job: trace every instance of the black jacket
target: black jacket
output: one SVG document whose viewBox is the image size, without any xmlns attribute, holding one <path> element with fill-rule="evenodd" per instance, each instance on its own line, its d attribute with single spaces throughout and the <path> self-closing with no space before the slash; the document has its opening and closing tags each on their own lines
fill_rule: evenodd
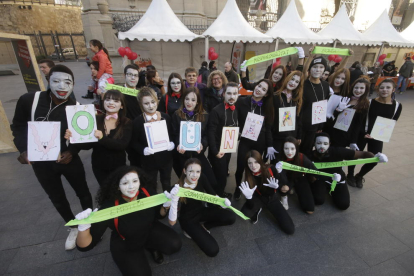
<svg viewBox="0 0 414 276">
<path fill-rule="evenodd" d="M 166 113 L 172 118 L 172 117 L 175 112 L 175 111 L 179 109 L 183 101 L 183 97 L 181 97 L 178 99 L 177 97 L 173 97 L 167 93 L 161 98 L 161 99 L 159 103 L 158 108 L 157 110 L 161 112 Z"/>
<path fill-rule="evenodd" d="M 323 126 L 323 123 L 317 124 L 312 125 L 312 104 L 317 101 L 326 100 L 329 98 L 329 84 L 323 80 L 320 84 L 313 84 L 313 88 L 309 79 L 304 82 L 303 96 L 303 100 L 301 113 L 302 119 L 302 130 L 309 131 L 313 131 L 322 130 Z M 321 87 L 321 83 L 322 84 L 323 90 Z"/>
<path fill-rule="evenodd" d="M 225 75 L 228 81 L 228 82 L 232 82 L 239 83 L 239 78 L 237 73 L 232 69 L 228 72 L 225 72 Z"/>
<path fill-rule="evenodd" d="M 206 90 L 204 97 L 203 106 L 206 112 L 207 111 L 209 114 L 213 108 L 224 101 L 223 94 L 222 95 L 218 95 L 218 92 L 212 87 Z"/>
<path fill-rule="evenodd" d="M 208 80 L 208 78 L 210 74 L 210 72 L 207 67 L 201 67 L 199 70 L 199 75 L 202 75 L 202 83 L 206 85 Z"/>
</svg>

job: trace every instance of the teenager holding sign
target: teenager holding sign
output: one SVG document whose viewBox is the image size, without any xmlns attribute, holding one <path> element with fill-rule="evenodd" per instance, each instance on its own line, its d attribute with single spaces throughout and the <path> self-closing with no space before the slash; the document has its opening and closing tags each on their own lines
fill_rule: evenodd
<svg viewBox="0 0 414 276">
<path fill-rule="evenodd" d="M 146 257 L 145 250 L 150 250 L 155 262 L 159 263 L 163 262 L 163 254 L 172 254 L 180 250 L 181 246 L 181 241 L 179 236 L 173 229 L 158 221 L 158 219 L 165 217 L 168 209 L 172 202 L 167 202 L 161 208 L 157 206 L 128 214 L 112 219 L 92 224 L 82 224 L 78 225 L 79 233 L 76 242 L 78 250 L 83 252 L 92 250 L 102 238 L 107 228 L 112 230 L 110 241 L 110 249 L 112 257 L 114 261 L 123 275 L 152 275 L 150 266 Z M 152 188 L 151 178 L 145 175 L 143 171 L 135 167 L 125 166 L 117 169 L 107 180 L 106 185 L 99 190 L 97 198 L 97 202 L 99 206 L 99 211 L 105 209 L 141 199 L 143 199 L 155 194 L 155 192 Z M 76 215 L 77 220 L 85 219 L 93 212 L 90 208 Z M 175 197 L 172 190 L 172 195 L 165 193 L 169 197 Z"/>
</svg>

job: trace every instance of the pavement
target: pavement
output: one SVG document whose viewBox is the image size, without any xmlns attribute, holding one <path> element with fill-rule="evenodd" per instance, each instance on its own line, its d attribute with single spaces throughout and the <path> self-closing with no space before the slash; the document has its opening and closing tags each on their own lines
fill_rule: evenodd
<svg viewBox="0 0 414 276">
<path fill-rule="evenodd" d="M 276 222 L 266 211 L 262 213 L 256 226 L 239 218 L 233 226 L 215 228 L 210 231 L 220 245 L 220 253 L 214 258 L 206 257 L 193 242 L 183 236 L 178 224 L 173 229 L 181 234 L 183 245 L 181 252 L 166 257 L 163 264 L 157 265 L 149 258 L 154 275 L 307 275 L 376 275 L 414 275 L 414 187 L 412 179 L 414 175 L 414 138 L 414 91 L 410 90 L 396 97 L 403 104 L 403 111 L 395 129 L 390 143 L 385 143 L 384 152 L 389 157 L 389 163 L 379 165 L 366 176 L 363 189 L 349 187 L 351 196 L 351 207 L 345 211 L 336 210 L 329 197 L 323 206 L 317 206 L 314 215 L 309 215 L 300 210 L 296 195 L 289 197 L 289 212 L 296 226 L 296 233 L 289 237 L 281 231 Z M 0 154 L 0 275 L 121 275 L 113 261 L 109 249 L 109 230 L 94 250 L 84 253 L 74 250 L 65 252 L 64 245 L 68 233 L 63 221 L 38 183 L 30 166 L 18 164 L 17 153 Z M 9 119 L 13 117 L 15 105 L 20 95 L 25 94 L 25 87 L 20 75 L 0 77 L 0 97 Z M 91 102 L 80 97 L 86 93 L 90 73 L 84 62 L 65 63 L 75 72 L 75 95 L 82 104 Z M 90 152 L 81 152 L 91 193 L 96 194 L 98 186 L 91 169 Z M 74 192 L 64 179 L 65 191 L 75 214 L 82 210 Z M 228 179 L 228 191 L 234 191 L 235 155 L 230 164 L 231 175 Z M 244 201 L 233 202 L 233 206 L 240 209 Z M 173 182 L 176 177 L 173 173 Z"/>
</svg>

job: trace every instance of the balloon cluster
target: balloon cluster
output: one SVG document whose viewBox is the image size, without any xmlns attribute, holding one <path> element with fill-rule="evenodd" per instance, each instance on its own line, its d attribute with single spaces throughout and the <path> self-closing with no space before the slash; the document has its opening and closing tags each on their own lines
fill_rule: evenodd
<svg viewBox="0 0 414 276">
<path fill-rule="evenodd" d="M 383 65 L 384 63 L 384 59 L 388 56 L 385 54 L 381 54 L 383 55 L 380 55 L 378 59 L 380 63 L 380 65 Z"/>
<path fill-rule="evenodd" d="M 118 50 L 118 52 L 122 57 L 127 56 L 127 57 L 129 60 L 133 60 L 137 59 L 138 56 L 137 53 L 131 51 L 130 47 L 119 47 Z"/>
<path fill-rule="evenodd" d="M 208 53 L 208 59 L 211 60 L 218 60 L 216 59 L 220 56 L 215 52 L 215 48 L 214 47 L 210 47 Z"/>
<path fill-rule="evenodd" d="M 278 57 L 274 63 L 273 62 L 272 69 L 273 69 L 281 64 L 281 57 L 279 57 L 279 59 Z"/>
<path fill-rule="evenodd" d="M 341 57 L 337 55 L 329 55 L 328 58 L 329 61 L 334 61 L 336 63 L 340 63 L 342 61 L 342 57 Z"/>
</svg>

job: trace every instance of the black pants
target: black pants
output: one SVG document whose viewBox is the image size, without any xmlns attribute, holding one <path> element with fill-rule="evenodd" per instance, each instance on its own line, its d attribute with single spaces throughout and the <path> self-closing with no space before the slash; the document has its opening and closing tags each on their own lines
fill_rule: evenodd
<svg viewBox="0 0 414 276">
<path fill-rule="evenodd" d="M 294 223 L 288 213 L 283 206 L 277 197 L 276 193 L 271 196 L 263 196 L 255 193 L 251 199 L 246 201 L 244 205 L 241 210 L 245 215 L 251 218 L 255 215 L 260 208 L 266 207 L 278 222 L 281 228 L 285 233 L 290 235 L 294 233 L 295 229 Z"/>
<path fill-rule="evenodd" d="M 186 232 L 205 254 L 210 257 L 215 257 L 219 252 L 219 247 L 217 242 L 212 235 L 207 232 L 201 225 L 200 223 L 204 222 L 205 229 L 210 229 L 214 227 L 230 225 L 234 224 L 236 217 L 235 213 L 229 210 L 224 209 L 215 207 L 209 207 L 207 208 L 203 208 L 201 212 L 195 217 L 190 219 L 179 219 L 182 230 Z"/>
<path fill-rule="evenodd" d="M 146 275 L 152 275 L 151 269 L 145 254 L 145 249 L 157 250 L 168 255 L 172 254 L 180 250 L 182 244 L 179 235 L 174 230 L 158 221 L 156 221 L 148 237 L 144 247 L 137 250 L 129 250 L 127 244 L 127 240 L 123 240 L 120 238 L 111 238 L 110 249 L 114 261 L 123 275 Z"/>
<path fill-rule="evenodd" d="M 315 142 L 316 129 L 315 131 L 307 131 L 303 130 L 302 133 L 302 137 L 300 147 L 300 152 L 306 155 L 306 156 L 310 156 Z"/>
<path fill-rule="evenodd" d="M 337 208 L 341 210 L 345 210 L 349 208 L 350 204 L 350 197 L 348 187 L 346 183 L 337 183 L 335 190 L 331 194 L 334 203 Z M 332 181 L 327 179 L 317 179 L 312 185 L 312 191 L 316 205 L 320 205 L 324 204 L 327 191 L 330 191 L 331 187 L 331 184 L 329 184 L 324 180 Z"/>
<path fill-rule="evenodd" d="M 305 176 L 301 176 L 291 181 L 290 179 L 290 187 L 294 187 L 301 207 L 304 212 L 314 212 L 314 209 L 315 205 L 314 198 L 312 194 L 311 186 L 308 180 Z M 286 193 L 279 192 L 283 196 L 287 196 L 290 191 Z"/>
<path fill-rule="evenodd" d="M 138 152 L 136 152 L 130 145 L 126 150 L 128 156 L 128 160 L 129 160 L 131 166 L 140 167 L 141 167 L 141 160 Z"/>
<path fill-rule="evenodd" d="M 172 152 L 173 164 L 173 169 L 176 174 L 178 178 L 180 178 L 183 171 L 182 169 L 183 169 L 181 164 L 180 155 L 181 155 L 175 148 Z"/>
<path fill-rule="evenodd" d="M 111 173 L 115 171 L 117 169 L 102 169 L 96 166 L 92 165 L 92 170 L 98 183 L 101 186 L 99 187 L 103 187 L 105 183 L 105 181 L 107 181 Z M 119 166 L 122 166 L 126 165 L 125 163 L 121 165 Z"/>
<path fill-rule="evenodd" d="M 383 147 L 383 143 L 382 141 L 374 140 L 375 139 L 360 138 L 357 144 L 358 148 L 362 151 L 364 150 L 367 144 L 368 144 L 368 151 L 374 154 L 374 155 L 380 152 L 382 152 Z M 367 163 L 362 166 L 360 172 L 357 174 L 362 177 L 366 175 L 369 172 L 378 164 L 376 163 Z M 348 166 L 348 174 L 350 175 L 354 175 L 355 167 L 356 166 Z"/>
<path fill-rule="evenodd" d="M 231 153 L 226 153 L 222 158 L 218 158 L 209 152 L 209 158 L 216 181 L 217 185 L 218 186 L 214 187 L 216 192 L 219 196 L 223 197 L 223 193 L 224 193 L 227 182 L 228 165 L 231 157 Z"/>
<path fill-rule="evenodd" d="M 66 223 L 75 218 L 70 207 L 70 205 L 66 197 L 61 178 L 62 174 L 65 177 L 75 192 L 80 201 L 83 210 L 89 208 L 93 209 L 92 198 L 85 177 L 85 171 L 81 159 L 76 154 L 68 165 L 60 164 L 53 161 L 49 161 L 35 162 L 32 166 L 36 176 L 42 187 L 48 195 L 54 206 Z"/>
<path fill-rule="evenodd" d="M 155 168 L 153 167 L 147 168 L 143 163 L 143 168 L 147 174 L 151 177 L 154 184 L 156 185 L 157 181 L 158 171 L 160 174 L 160 180 L 162 187 L 163 191 L 168 190 L 168 192 L 171 188 L 171 174 L 173 163 L 172 159 L 170 161 L 162 165 Z M 156 186 L 152 188 L 154 188 L 154 190 L 156 190 Z"/>
<path fill-rule="evenodd" d="M 266 144 L 265 141 L 264 136 L 265 135 L 261 134 L 258 139 L 259 140 L 255 141 L 242 137 L 239 142 L 237 153 L 237 167 L 235 175 L 236 183 L 236 190 L 237 190 L 241 183 L 243 174 L 246 165 L 246 154 L 251 150 L 255 150 L 259 152 L 262 156 L 266 148 Z"/>
</svg>

